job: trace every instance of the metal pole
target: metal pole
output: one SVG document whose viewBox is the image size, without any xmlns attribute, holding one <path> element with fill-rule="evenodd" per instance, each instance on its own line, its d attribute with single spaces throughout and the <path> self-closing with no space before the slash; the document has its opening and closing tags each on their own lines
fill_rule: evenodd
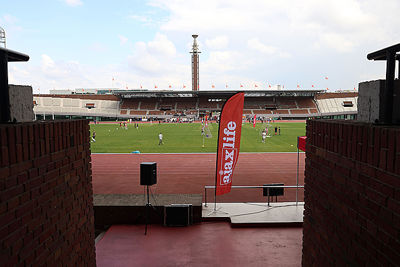
<svg viewBox="0 0 400 267">
<path fill-rule="evenodd" d="M 146 212 L 145 227 L 145 231 L 144 235 L 147 235 L 148 222 L 149 212 L 149 204 L 150 206 L 149 202 L 150 204 L 149 199 L 149 187 L 147 184 L 147 197 Z"/>
<path fill-rule="evenodd" d="M 298 204 L 298 193 L 299 177 L 299 146 L 298 148 L 299 142 L 299 137 L 297 137 L 297 166 L 296 183 L 296 207 Z"/>
<path fill-rule="evenodd" d="M 207 189 L 205 186 L 205 207 L 209 206 L 207 204 Z"/>
<path fill-rule="evenodd" d="M 394 81 L 395 71 L 395 52 L 391 51 L 387 51 L 386 54 L 386 63 L 387 63 L 385 87 L 386 87 L 383 94 L 383 101 L 385 106 L 384 110 L 383 123 L 386 124 L 392 124 L 393 102 Z"/>
</svg>

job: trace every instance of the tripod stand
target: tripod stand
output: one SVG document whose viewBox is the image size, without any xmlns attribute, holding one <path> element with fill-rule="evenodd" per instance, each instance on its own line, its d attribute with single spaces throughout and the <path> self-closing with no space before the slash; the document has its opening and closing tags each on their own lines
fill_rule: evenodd
<svg viewBox="0 0 400 267">
<path fill-rule="evenodd" d="M 145 210 L 146 209 L 145 226 L 145 230 L 144 235 L 147 235 L 148 222 L 149 216 L 149 209 L 150 207 L 154 208 L 151 204 L 149 198 L 149 185 L 146 185 L 147 189 L 147 201 L 146 206 Z"/>
</svg>

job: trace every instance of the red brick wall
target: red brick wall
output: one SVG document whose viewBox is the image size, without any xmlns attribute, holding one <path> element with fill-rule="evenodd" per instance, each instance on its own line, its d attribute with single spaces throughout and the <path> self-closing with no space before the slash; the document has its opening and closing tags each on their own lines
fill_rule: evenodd
<svg viewBox="0 0 400 267">
<path fill-rule="evenodd" d="M 89 142 L 89 131 L 88 120 L 74 120 L 72 121 L 40 122 L 17 124 L 0 125 L 0 266 L 29 266 L 33 265 L 62 266 L 95 266 L 93 203 Z"/>
<path fill-rule="evenodd" d="M 400 127 L 373 126 L 361 123 L 340 121 L 315 121 L 307 121 L 307 144 L 305 178 L 305 205 L 303 231 L 303 266 L 391 266 L 400 264 Z"/>
</svg>

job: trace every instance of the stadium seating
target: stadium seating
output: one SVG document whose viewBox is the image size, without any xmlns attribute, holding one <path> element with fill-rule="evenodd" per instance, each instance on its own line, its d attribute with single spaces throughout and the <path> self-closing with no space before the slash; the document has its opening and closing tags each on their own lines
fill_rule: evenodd
<svg viewBox="0 0 400 267">
<path fill-rule="evenodd" d="M 309 113 L 308 109 L 290 109 L 290 114 L 309 114 Z"/>
<path fill-rule="evenodd" d="M 298 108 L 316 108 L 316 104 L 314 102 L 311 98 L 300 98 L 296 99 L 296 101 Z"/>
<path fill-rule="evenodd" d="M 284 109 L 296 109 L 297 107 L 295 98 L 288 98 L 284 97 L 286 98 L 277 98 L 277 104 L 279 108 Z M 313 100 L 311 99 L 310 99 L 311 101 Z"/>
<path fill-rule="evenodd" d="M 157 102 L 153 99 L 149 98 L 147 99 L 140 99 L 140 104 L 139 109 L 142 110 L 154 110 L 156 106 Z"/>
<path fill-rule="evenodd" d="M 289 114 L 289 110 L 287 109 L 278 109 L 274 111 L 274 114 Z"/>
<path fill-rule="evenodd" d="M 209 109 L 214 110 L 219 109 L 217 101 L 209 101 L 209 99 L 205 97 L 200 97 L 199 100 L 198 108 L 201 110 L 204 110 Z"/>
<path fill-rule="evenodd" d="M 136 109 L 134 110 L 138 109 L 140 101 L 139 101 L 136 99 L 125 99 L 122 101 L 121 108 L 124 109 Z"/>
<path fill-rule="evenodd" d="M 340 114 L 357 113 L 357 105 L 358 95 L 355 91 L 354 93 L 330 93 L 320 94 L 316 95 L 316 102 L 320 113 L 325 114 Z"/>
<path fill-rule="evenodd" d="M 177 101 L 176 109 L 179 110 L 183 110 L 196 108 L 197 100 L 198 99 L 192 98 L 178 98 Z"/>
<path fill-rule="evenodd" d="M 34 95 L 33 100 L 36 104 L 34 106 L 34 113 L 40 115 L 64 115 L 87 116 L 93 116 L 116 117 L 118 113 L 118 109 L 120 101 L 118 97 L 114 96 L 94 95 L 90 96 L 84 95 L 80 97 L 76 95 Z"/>
<path fill-rule="evenodd" d="M 271 110 L 260 110 L 254 109 L 253 112 L 253 114 L 273 114 Z"/>
<path fill-rule="evenodd" d="M 190 97 L 186 96 L 180 97 L 170 97 L 170 95 L 163 97 L 159 95 L 151 97 L 125 98 L 113 95 L 34 95 L 34 113 L 40 115 L 67 115 L 90 116 L 119 117 L 123 118 L 152 116 L 153 117 L 166 118 L 185 115 L 195 117 L 217 111 L 221 111 L 226 95 L 217 96 L 213 93 L 208 96 L 203 95 Z M 345 114 L 349 113 L 354 114 L 357 110 L 357 93 L 321 93 L 314 96 L 283 96 L 279 95 L 275 96 L 245 97 L 243 114 L 249 116 L 256 114 L 258 117 L 264 117 L 305 118 L 310 116 L 320 116 L 326 114 Z"/>
</svg>

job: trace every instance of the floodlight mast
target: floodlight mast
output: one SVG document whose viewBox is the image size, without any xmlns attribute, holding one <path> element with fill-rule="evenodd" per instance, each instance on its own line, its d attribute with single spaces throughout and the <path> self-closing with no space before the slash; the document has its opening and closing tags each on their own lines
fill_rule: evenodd
<svg viewBox="0 0 400 267">
<path fill-rule="evenodd" d="M 195 34 L 193 36 L 192 34 L 193 40 L 192 51 L 190 52 L 192 55 L 192 91 L 198 91 L 199 89 L 199 53 L 201 53 L 199 50 L 196 38 L 199 36 Z"/>
<path fill-rule="evenodd" d="M 1 47 L 1 43 L 3 47 L 6 48 L 6 38 L 5 31 L 1 26 L 0 29 L 0 45 Z"/>
</svg>

